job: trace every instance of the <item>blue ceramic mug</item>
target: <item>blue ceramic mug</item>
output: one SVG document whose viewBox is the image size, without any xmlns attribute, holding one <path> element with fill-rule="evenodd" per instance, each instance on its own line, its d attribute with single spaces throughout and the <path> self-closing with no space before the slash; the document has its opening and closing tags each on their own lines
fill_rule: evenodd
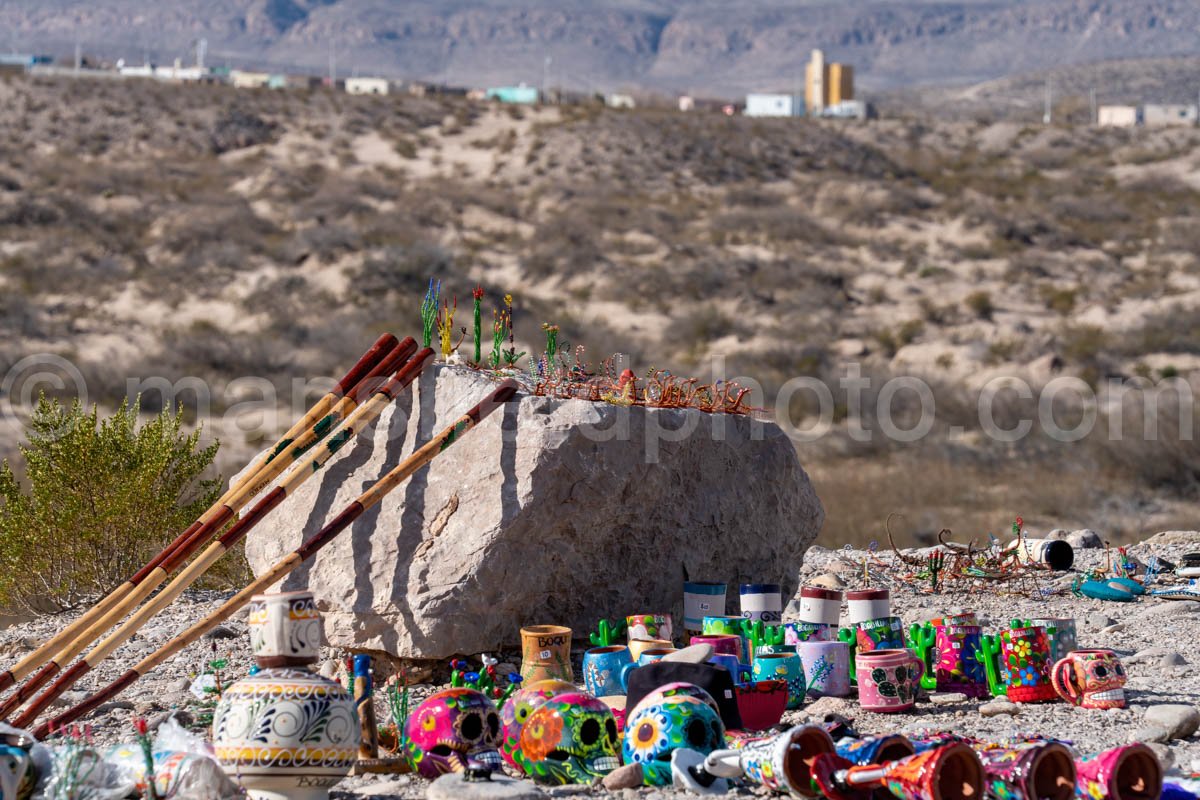
<svg viewBox="0 0 1200 800">
<path fill-rule="evenodd" d="M 718 653 L 713 655 L 709 660 L 709 663 L 725 668 L 730 673 L 733 678 L 735 683 L 742 683 L 752 680 L 752 671 L 750 666 L 739 662 L 736 656 L 727 654 Z"/>
<path fill-rule="evenodd" d="M 644 650 L 639 657 L 637 664 L 639 666 L 644 666 L 659 661 L 667 655 L 676 652 L 676 648 L 661 647 Z"/>
<path fill-rule="evenodd" d="M 628 675 L 635 667 L 628 647 L 621 645 L 596 648 L 586 651 L 583 658 L 583 670 L 585 687 L 589 693 L 597 697 L 627 694 Z"/>
<path fill-rule="evenodd" d="M 788 687 L 788 708 L 795 709 L 803 704 L 806 692 L 806 680 L 801 657 L 795 653 L 785 653 L 781 654 L 768 654 L 757 657 L 754 662 L 752 673 L 756 681 L 779 679 L 786 680 Z"/>
</svg>

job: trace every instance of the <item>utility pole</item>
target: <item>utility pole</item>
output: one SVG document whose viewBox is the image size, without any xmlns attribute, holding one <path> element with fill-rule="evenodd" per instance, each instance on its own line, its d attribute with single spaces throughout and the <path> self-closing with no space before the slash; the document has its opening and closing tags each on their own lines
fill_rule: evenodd
<svg viewBox="0 0 1200 800">
<path fill-rule="evenodd" d="M 75 44 L 75 49 L 74 70 L 77 75 L 81 71 L 82 64 L 81 43 L 77 40 Z"/>
<path fill-rule="evenodd" d="M 1051 79 L 1047 78 L 1045 85 L 1045 98 L 1043 122 L 1046 126 L 1052 124 L 1052 96 Z"/>
</svg>

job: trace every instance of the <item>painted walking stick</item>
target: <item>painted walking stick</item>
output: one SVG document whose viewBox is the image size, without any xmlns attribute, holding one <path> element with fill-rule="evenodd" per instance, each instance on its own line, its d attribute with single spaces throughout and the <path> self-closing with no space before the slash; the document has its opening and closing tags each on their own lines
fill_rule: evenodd
<svg viewBox="0 0 1200 800">
<path fill-rule="evenodd" d="M 109 613 L 133 591 L 179 547 L 188 541 L 199 530 L 221 516 L 221 509 L 239 485 L 230 486 L 229 491 L 133 576 L 111 592 L 74 621 L 0 675 L 0 691 L 7 689 L 25 678 L 59 651 L 63 645 L 99 626 L 101 618 L 112 619 L 103 628 L 111 627 L 119 617 Z M 335 403 L 349 392 L 398 345 L 396 338 L 390 334 L 383 334 L 342 379 L 307 412 L 251 469 L 246 471 L 244 480 L 249 480 L 259 469 L 285 449 L 298 436 L 312 427 L 329 412 Z"/>
<path fill-rule="evenodd" d="M 359 407 L 319 446 L 298 462 L 276 487 L 262 497 L 249 512 L 244 515 L 185 568 L 161 591 L 79 661 L 64 672 L 16 718 L 15 722 L 28 725 L 58 696 L 135 634 L 146 622 L 172 602 L 230 549 L 247 535 L 250 530 L 310 476 L 321 469 L 346 442 L 350 441 L 369 424 L 406 388 L 413 382 L 433 359 L 433 351 L 427 348 L 419 352 L 390 380 Z M 67 660 L 55 657 L 60 666 Z"/>
<path fill-rule="evenodd" d="M 390 492 L 448 448 L 496 409 L 512 398 L 519 385 L 510 379 L 500 384 L 491 394 L 389 472 L 345 508 L 320 530 L 289 555 L 279 561 L 215 611 L 142 661 L 111 684 L 37 729 L 34 734 L 42 739 L 53 729 L 57 729 L 79 718 L 114 697 L 138 679 L 166 661 L 240 610 L 252 597 L 279 581 L 332 541 L 369 508 L 377 504 Z"/>
<path fill-rule="evenodd" d="M 405 362 L 416 345 L 411 336 L 396 346 L 323 416 L 309 429 L 301 434 L 253 476 L 248 476 L 223 496 L 219 512 L 206 523 L 195 529 L 188 539 L 169 553 L 156 568 L 138 574 L 144 576 L 139 585 L 90 628 L 64 645 L 56 655 L 0 705 L 0 719 L 4 719 L 62 670 L 69 661 L 84 651 L 106 631 L 130 613 L 144 600 L 174 571 L 180 567 L 216 532 L 239 512 L 257 493 L 291 465 L 357 407 L 364 397 L 372 396 L 381 381 Z"/>
</svg>

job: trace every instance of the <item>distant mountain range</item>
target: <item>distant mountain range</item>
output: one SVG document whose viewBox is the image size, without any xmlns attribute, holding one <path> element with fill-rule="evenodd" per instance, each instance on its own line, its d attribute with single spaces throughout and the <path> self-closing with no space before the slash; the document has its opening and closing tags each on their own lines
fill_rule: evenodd
<svg viewBox="0 0 1200 800">
<path fill-rule="evenodd" d="M 333 61 L 338 74 L 375 74 L 479 86 L 524 82 L 588 90 L 638 88 L 733 96 L 749 91 L 798 88 L 811 48 L 821 47 L 829 58 L 854 64 L 860 87 L 872 91 L 919 85 L 965 85 L 1025 72 L 1108 60 L 1200 54 L 1200 3 L 1192 0 L 753 0 L 248 0 L 205 0 L 5 0 L 0 13 L 0 48 L 51 50 L 69 55 L 78 41 L 85 53 L 131 60 L 191 60 L 197 40 L 206 39 L 210 63 L 327 71 Z"/>
</svg>

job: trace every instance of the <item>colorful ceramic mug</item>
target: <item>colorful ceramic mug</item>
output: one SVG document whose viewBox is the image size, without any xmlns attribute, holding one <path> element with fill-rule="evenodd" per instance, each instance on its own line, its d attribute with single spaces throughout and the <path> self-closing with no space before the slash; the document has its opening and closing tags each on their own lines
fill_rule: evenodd
<svg viewBox="0 0 1200 800">
<path fill-rule="evenodd" d="M 709 659 L 709 663 L 722 667 L 729 671 L 735 683 L 740 683 L 752 679 L 752 670 L 750 666 L 740 662 L 735 655 L 720 653 L 716 653 Z"/>
<path fill-rule="evenodd" d="M 800 656 L 794 653 L 764 654 L 755 659 L 752 671 L 755 681 L 776 680 L 787 680 L 789 694 L 788 707 L 792 709 L 799 708 L 803 703 L 806 689 L 804 669 Z"/>
<path fill-rule="evenodd" d="M 596 648 L 586 651 L 583 658 L 583 670 L 585 687 L 590 694 L 600 697 L 626 694 L 628 675 L 635 667 L 629 648 L 622 645 Z"/>
<path fill-rule="evenodd" d="M 738 636 L 741 640 L 741 650 L 739 657 L 742 661 L 748 663 L 750 659 L 750 643 L 744 632 L 743 625 L 745 621 L 742 617 L 709 615 L 704 618 L 702 623 L 704 635 L 722 634 Z"/>
<path fill-rule="evenodd" d="M 652 648 L 644 650 L 640 653 L 637 663 L 639 667 L 659 661 L 665 656 L 678 651 L 674 647 L 663 647 L 661 648 Z"/>
<path fill-rule="evenodd" d="M 794 653 L 798 652 L 797 645 L 792 645 L 782 643 L 778 644 L 766 644 L 758 645 L 755 651 L 755 657 L 768 654 Z"/>
<path fill-rule="evenodd" d="M 1159 798 L 1163 791 L 1163 768 L 1156 754 L 1141 742 L 1117 747 L 1093 756 L 1076 760 L 1077 779 L 1076 792 L 1078 797 L 1099 800 L 1140 800 Z"/>
<path fill-rule="evenodd" d="M 812 641 L 834 641 L 836 637 L 836 626 L 818 622 L 793 622 L 784 624 L 785 644 L 797 645 L 803 642 Z"/>
<path fill-rule="evenodd" d="M 782 620 L 782 597 L 780 585 L 765 583 L 740 584 L 741 609 L 743 618 L 755 621 L 761 621 L 766 624 L 779 624 Z"/>
<path fill-rule="evenodd" d="M 787 682 L 782 680 L 740 682 L 735 688 L 736 701 L 743 728 L 750 731 L 759 731 L 771 728 L 779 723 L 788 703 L 789 697 Z"/>
<path fill-rule="evenodd" d="M 890 603 L 890 592 L 886 589 L 869 589 L 852 591 L 846 593 L 846 600 L 849 625 L 854 625 L 860 622 L 885 618 L 891 616 Z"/>
<path fill-rule="evenodd" d="M 859 703 L 864 710 L 880 713 L 888 713 L 908 710 L 914 707 L 920 678 L 924 672 L 924 663 L 916 656 L 906 649 L 881 649 L 868 652 L 860 652 L 856 657 L 856 667 L 859 691 Z"/>
<path fill-rule="evenodd" d="M 690 644 L 708 644 L 712 646 L 715 654 L 726 654 L 733 655 L 740 662 L 745 662 L 742 648 L 743 644 L 741 636 L 726 634 L 703 634 L 698 636 L 692 636 L 689 641 Z"/>
<path fill-rule="evenodd" d="M 834 752 L 834 746 L 827 731 L 815 725 L 798 725 L 782 733 L 762 738 L 731 738 L 730 745 L 740 751 L 740 764 L 746 781 L 763 785 L 772 791 L 810 800 L 821 798 L 821 792 L 813 785 L 811 767 L 816 756 Z"/>
<path fill-rule="evenodd" d="M 1059 696 L 1075 706 L 1098 709 L 1123 708 L 1127 705 L 1123 688 L 1127 679 L 1123 666 L 1114 651 L 1103 649 L 1077 650 L 1056 662 L 1050 672 L 1051 682 Z"/>
<path fill-rule="evenodd" d="M 638 662 L 643 652 L 653 649 L 659 649 L 674 648 L 673 642 L 666 640 L 634 640 L 629 643 L 628 648 L 631 654 L 631 660 Z"/>
<path fill-rule="evenodd" d="M 979 626 L 978 616 L 973 612 L 963 612 L 965 613 L 956 614 L 935 618 L 929 621 L 929 625 L 933 627 L 956 626 Z"/>
<path fill-rule="evenodd" d="M 1070 752 L 1062 743 L 1050 741 L 1031 741 L 1005 746 L 975 746 L 984 767 L 987 783 L 987 797 L 1008 800 L 1074 800 L 1077 778 L 1076 769 Z"/>
<path fill-rule="evenodd" d="M 727 586 L 723 583 L 702 581 L 684 581 L 684 627 L 686 631 L 697 633 L 703 631 L 703 617 L 708 616 L 719 616 L 725 614 Z"/>
<path fill-rule="evenodd" d="M 626 617 L 628 641 L 641 640 L 673 640 L 673 629 L 671 617 L 667 614 L 639 614 Z"/>
<path fill-rule="evenodd" d="M 1050 647 L 1052 661 L 1056 662 L 1078 649 L 1076 626 L 1074 618 L 1041 618 L 1026 620 L 1022 625 L 1020 620 L 1013 620 L 1013 627 L 1045 627 Z"/>
<path fill-rule="evenodd" d="M 1016 702 L 1040 702 L 1057 699 L 1057 695 L 1050 679 L 1050 646 L 1044 627 L 1020 627 L 1000 633 L 1000 664 L 1006 685 L 1006 693 L 1009 699 Z"/>
<path fill-rule="evenodd" d="M 936 658 L 935 665 L 936 687 L 941 691 L 961 692 L 969 697 L 981 698 L 989 695 L 982 644 L 982 629 L 976 625 L 946 625 L 936 627 Z"/>
<path fill-rule="evenodd" d="M 574 680 L 571 659 L 572 632 L 570 628 L 552 625 L 536 625 L 521 628 L 522 650 L 521 674 L 525 685 L 538 681 L 549 679 L 558 679 L 570 682 Z"/>
<path fill-rule="evenodd" d="M 849 646 L 842 642 L 807 641 L 798 645 L 798 652 L 803 665 L 807 688 L 807 694 L 812 697 L 822 697 L 827 696 L 844 697 L 850 693 L 850 684 L 849 669 L 850 655 Z"/>
<path fill-rule="evenodd" d="M 901 649 L 905 647 L 903 623 L 899 617 L 894 616 L 862 621 L 856 624 L 856 634 L 857 652 L 861 653 L 881 649 Z"/>
<path fill-rule="evenodd" d="M 839 624 L 842 604 L 844 597 L 843 592 L 822 587 L 802 586 L 799 614 L 800 622 L 835 627 Z"/>
</svg>

